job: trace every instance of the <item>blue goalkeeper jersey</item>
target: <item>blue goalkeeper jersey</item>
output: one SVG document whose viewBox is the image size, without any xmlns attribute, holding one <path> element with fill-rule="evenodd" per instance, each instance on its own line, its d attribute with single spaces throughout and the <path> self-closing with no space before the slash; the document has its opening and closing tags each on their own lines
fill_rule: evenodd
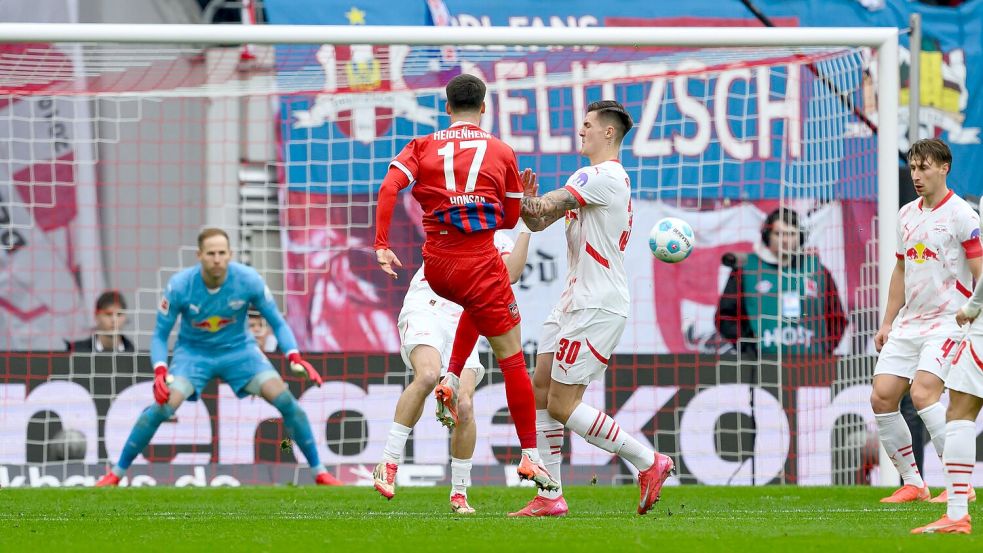
<svg viewBox="0 0 983 553">
<path fill-rule="evenodd" d="M 199 265 L 184 269 L 171 277 L 158 306 L 155 331 L 151 346 L 151 360 L 154 366 L 167 362 L 168 355 L 167 340 L 180 314 L 181 322 L 176 347 L 188 348 L 195 352 L 220 354 L 239 348 L 256 347 L 256 342 L 248 327 L 248 309 L 253 305 L 270 324 L 276 336 L 280 350 L 286 354 L 298 349 L 295 336 L 280 314 L 272 295 L 261 276 L 253 268 L 231 261 L 225 282 L 218 289 L 210 290 L 205 285 Z"/>
</svg>

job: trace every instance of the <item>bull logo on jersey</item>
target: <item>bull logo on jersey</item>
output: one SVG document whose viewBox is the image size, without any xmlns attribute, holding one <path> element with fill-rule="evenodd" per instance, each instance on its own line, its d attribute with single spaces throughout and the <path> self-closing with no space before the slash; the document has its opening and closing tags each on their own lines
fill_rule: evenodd
<svg viewBox="0 0 983 553">
<path fill-rule="evenodd" d="M 911 247 L 906 250 L 906 258 L 916 263 L 921 264 L 930 259 L 939 260 L 938 253 L 920 242 Z"/>
<path fill-rule="evenodd" d="M 296 110 L 291 113 L 296 118 L 292 128 L 317 128 L 328 122 L 336 124 L 341 133 L 365 144 L 371 143 L 389 131 L 395 117 L 405 118 L 415 123 L 437 127 L 437 109 L 421 106 L 404 81 L 402 62 L 409 55 L 409 47 L 404 45 L 323 45 L 315 55 L 324 72 L 323 93 L 318 96 L 309 110 Z"/>
<path fill-rule="evenodd" d="M 231 324 L 236 321 L 235 317 L 229 318 L 216 316 L 212 316 L 201 320 L 192 322 L 192 326 L 199 329 L 209 332 L 214 333 Z"/>
</svg>

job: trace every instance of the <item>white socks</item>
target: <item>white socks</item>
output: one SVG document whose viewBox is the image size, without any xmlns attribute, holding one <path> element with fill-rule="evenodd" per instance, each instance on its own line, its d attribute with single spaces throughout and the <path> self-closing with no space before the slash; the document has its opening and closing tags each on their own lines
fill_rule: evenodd
<svg viewBox="0 0 983 553">
<path fill-rule="evenodd" d="M 400 464 L 402 461 L 405 445 L 412 428 L 394 422 L 390 430 L 389 435 L 383 453 L 383 460 L 388 463 Z"/>
<path fill-rule="evenodd" d="M 913 485 L 920 489 L 925 486 L 918 470 L 912 450 L 912 441 L 909 429 L 899 410 L 891 413 L 881 414 L 875 414 L 880 441 L 906 485 Z"/>
<path fill-rule="evenodd" d="M 947 515 L 951 520 L 958 520 L 968 514 L 968 494 L 970 489 L 973 469 L 976 461 L 976 426 L 974 421 L 956 420 L 947 423 L 945 436 L 946 442 L 943 458 L 947 494 L 948 498 Z"/>
<path fill-rule="evenodd" d="M 564 428 L 562 424 L 552 418 L 546 409 L 536 410 L 537 446 L 546 469 L 559 485 L 561 481 L 560 474 L 562 460 L 562 448 L 564 441 Z M 555 491 L 539 490 L 538 495 L 550 499 L 556 499 L 562 495 L 562 486 Z"/>
<path fill-rule="evenodd" d="M 472 459 L 459 459 L 451 456 L 451 485 L 452 483 L 451 495 L 460 493 L 467 496 L 467 488 L 471 486 L 471 479 Z"/>
<path fill-rule="evenodd" d="M 636 467 L 640 471 L 650 468 L 654 462 L 654 451 L 642 444 L 626 432 L 622 432 L 620 426 L 615 420 L 594 408 L 584 403 L 580 403 L 567 421 L 566 426 L 581 436 L 589 443 L 611 453 L 617 454 Z"/>
<path fill-rule="evenodd" d="M 930 435 L 933 444 L 940 458 L 943 456 L 947 432 L 946 427 L 946 410 L 941 403 L 937 402 L 917 412 L 918 413 Z"/>
</svg>

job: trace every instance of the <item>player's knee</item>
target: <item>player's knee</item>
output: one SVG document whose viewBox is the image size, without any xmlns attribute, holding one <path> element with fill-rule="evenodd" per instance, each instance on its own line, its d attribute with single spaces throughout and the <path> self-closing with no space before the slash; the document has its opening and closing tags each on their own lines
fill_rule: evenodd
<svg viewBox="0 0 983 553">
<path fill-rule="evenodd" d="M 473 420 L 473 406 L 472 397 L 463 394 L 459 397 L 457 406 L 458 410 L 458 424 L 463 426 Z"/>
<path fill-rule="evenodd" d="M 439 368 L 435 370 L 428 367 L 422 370 L 417 370 L 414 375 L 412 384 L 431 392 L 436 386 L 439 381 Z"/>
<path fill-rule="evenodd" d="M 917 410 L 922 410 L 938 402 L 941 394 L 931 389 L 913 386 L 910 392 L 912 403 Z"/>
<path fill-rule="evenodd" d="M 549 397 L 547 403 L 547 410 L 551 418 L 563 424 L 568 420 L 572 410 L 569 405 L 568 405 L 554 397 Z"/>
<path fill-rule="evenodd" d="M 875 389 L 872 391 L 870 399 L 871 406 L 874 413 L 879 414 L 887 413 L 897 411 L 899 407 L 899 401 L 893 398 L 888 398 Z"/>
</svg>

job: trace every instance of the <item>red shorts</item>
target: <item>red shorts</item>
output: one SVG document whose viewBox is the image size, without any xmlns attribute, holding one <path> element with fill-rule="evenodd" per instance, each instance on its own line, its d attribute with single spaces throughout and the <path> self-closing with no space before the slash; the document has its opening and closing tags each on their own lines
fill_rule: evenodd
<svg viewBox="0 0 983 553">
<path fill-rule="evenodd" d="M 423 248 L 424 275 L 434 292 L 444 298 L 461 305 L 470 316 L 479 333 L 487 337 L 503 335 L 520 323 L 521 318 L 511 286 L 507 268 L 496 250 L 492 249 L 479 253 L 469 253 L 465 256 L 446 253 L 438 250 L 433 251 Z"/>
</svg>

